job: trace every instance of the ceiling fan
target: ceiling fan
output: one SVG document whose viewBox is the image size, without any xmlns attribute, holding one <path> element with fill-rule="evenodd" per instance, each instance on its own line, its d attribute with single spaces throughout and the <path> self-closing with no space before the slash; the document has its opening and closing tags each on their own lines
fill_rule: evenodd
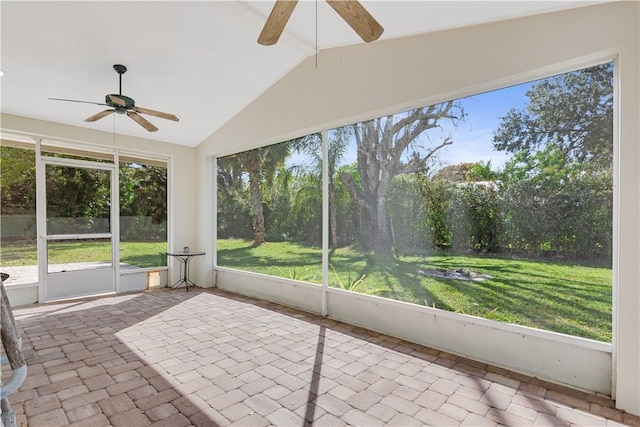
<svg viewBox="0 0 640 427">
<path fill-rule="evenodd" d="M 378 39 L 382 34 L 384 29 L 358 1 L 354 0 L 325 0 L 365 42 L 370 42 Z M 277 0 L 268 18 L 258 39 L 258 43 L 266 46 L 276 44 L 286 25 L 298 1 L 299 0 Z"/>
<path fill-rule="evenodd" d="M 126 66 L 120 64 L 116 64 L 112 66 L 119 75 L 119 94 L 107 94 L 104 103 L 55 98 L 47 98 L 51 100 L 85 103 L 111 107 L 111 108 L 100 112 L 85 119 L 84 122 L 94 122 L 107 116 L 115 112 L 121 114 L 125 114 L 136 122 L 148 131 L 153 132 L 158 131 L 157 127 L 139 114 L 145 114 L 177 122 L 181 119 L 176 115 L 135 106 L 135 102 L 132 98 L 122 95 L 122 76 L 127 70 Z"/>
</svg>

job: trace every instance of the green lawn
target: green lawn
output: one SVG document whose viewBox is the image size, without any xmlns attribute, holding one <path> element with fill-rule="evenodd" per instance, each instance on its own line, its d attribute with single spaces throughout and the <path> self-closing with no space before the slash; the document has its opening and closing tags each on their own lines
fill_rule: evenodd
<svg viewBox="0 0 640 427">
<path fill-rule="evenodd" d="M 89 241 L 85 242 L 51 242 L 49 246 L 49 264 L 107 261 L 111 260 L 110 243 Z M 120 249 L 121 262 L 143 268 L 167 265 L 166 260 L 166 254 L 167 247 L 166 242 L 120 242 Z M 20 266 L 37 265 L 37 252 L 35 244 L 3 244 L 0 250 L 0 266 Z"/>
<path fill-rule="evenodd" d="M 610 268 L 536 261 L 485 255 L 477 256 L 455 256 L 403 257 L 398 260 L 378 260 L 368 254 L 342 247 L 331 254 L 330 285 L 356 291 L 467 314 L 609 342 L 611 341 L 612 297 L 612 273 Z M 321 248 L 288 243 L 268 243 L 253 249 L 249 240 L 219 240 L 218 245 L 218 264 L 223 266 L 321 284 Z M 50 250 L 51 263 L 98 261 L 109 260 L 109 246 L 98 242 L 58 243 Z M 166 265 L 166 243 L 121 242 L 121 261 L 138 267 L 153 267 Z M 37 261 L 35 245 L 3 245 L 0 252 L 0 266 L 35 265 Z M 466 269 L 490 275 L 492 279 L 481 282 L 431 278 L 418 274 L 418 270 L 429 268 Z"/>
<path fill-rule="evenodd" d="M 331 254 L 330 285 L 344 288 L 364 277 L 352 290 L 466 314 L 609 342 L 611 341 L 612 303 L 612 272 L 610 268 L 527 260 L 486 255 L 472 256 L 454 256 L 442 255 L 423 257 L 404 257 L 399 260 L 377 260 L 370 255 L 343 248 Z M 321 252 L 319 248 L 287 243 L 268 243 L 252 249 L 250 241 L 236 240 L 219 240 L 218 245 L 218 264 L 222 266 L 308 281 L 321 284 Z M 492 279 L 481 282 L 438 279 L 417 274 L 418 270 L 430 268 L 464 269 L 491 275 Z"/>
</svg>

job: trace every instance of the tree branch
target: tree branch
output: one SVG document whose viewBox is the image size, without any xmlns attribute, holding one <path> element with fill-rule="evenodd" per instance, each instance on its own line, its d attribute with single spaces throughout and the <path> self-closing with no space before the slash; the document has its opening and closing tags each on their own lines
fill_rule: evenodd
<svg viewBox="0 0 640 427">
<path fill-rule="evenodd" d="M 361 191 L 356 186 L 351 175 L 347 172 L 343 172 L 339 175 L 341 180 L 347 188 L 351 197 L 351 199 L 361 205 L 366 206 L 365 198 Z"/>
<path fill-rule="evenodd" d="M 399 171 L 401 173 L 413 173 L 425 168 L 428 161 L 437 151 L 449 145 L 453 144 L 453 139 L 449 137 L 446 137 L 441 144 L 435 147 L 424 157 L 423 157 L 419 163 L 414 162 L 405 164 Z"/>
</svg>

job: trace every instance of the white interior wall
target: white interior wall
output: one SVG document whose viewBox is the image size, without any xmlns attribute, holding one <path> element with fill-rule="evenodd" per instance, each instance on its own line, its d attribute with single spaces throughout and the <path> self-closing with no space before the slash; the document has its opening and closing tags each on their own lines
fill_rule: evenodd
<svg viewBox="0 0 640 427">
<path fill-rule="evenodd" d="M 3 130 L 7 132 L 16 132 L 56 139 L 84 142 L 105 147 L 114 147 L 144 153 L 170 157 L 169 168 L 169 226 L 168 235 L 169 249 L 178 250 L 186 246 L 195 246 L 196 236 L 196 228 L 193 220 L 196 194 L 194 188 L 196 174 L 194 169 L 196 149 L 163 142 L 121 135 L 115 136 L 111 133 L 11 115 L 3 113 L 0 117 L 0 123 Z M 180 266 L 170 257 L 169 262 L 175 262 L 173 270 L 177 276 Z"/>
<path fill-rule="evenodd" d="M 640 207 L 638 192 L 640 187 L 639 74 L 640 4 L 636 2 L 614 2 L 578 9 L 429 34 L 321 51 L 317 58 L 308 58 L 200 145 L 197 149 L 198 206 L 196 210 L 199 231 L 197 245 L 209 254 L 194 272 L 198 280 L 213 281 L 213 234 L 211 202 L 213 195 L 211 156 L 225 155 L 380 115 L 529 81 L 618 57 L 619 89 L 618 160 L 615 166 L 618 171 L 617 194 L 616 278 L 612 391 L 619 408 L 640 416 L 640 263 Z"/>
</svg>

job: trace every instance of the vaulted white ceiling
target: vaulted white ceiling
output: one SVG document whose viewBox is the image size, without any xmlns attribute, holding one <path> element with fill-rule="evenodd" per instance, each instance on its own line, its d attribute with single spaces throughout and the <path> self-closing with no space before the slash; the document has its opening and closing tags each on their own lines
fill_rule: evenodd
<svg viewBox="0 0 640 427">
<path fill-rule="evenodd" d="M 3 0 L 0 4 L 1 22 L 1 112 L 163 141 L 189 146 L 196 146 L 302 61 L 319 50 L 363 42 L 323 0 L 299 2 L 278 44 L 268 47 L 258 45 L 256 40 L 273 5 L 274 1 L 107 1 L 39 2 Z M 385 29 L 381 40 L 599 3 L 576 1 L 361 1 Z M 84 123 L 84 119 L 102 110 L 98 105 L 50 101 L 48 97 L 104 102 L 106 93 L 118 93 L 118 77 L 112 64 L 125 64 L 129 70 L 123 77 L 123 94 L 135 99 L 136 105 L 177 114 L 182 118 L 179 123 L 148 117 L 160 130 L 152 135 L 124 115 L 113 115 L 94 123 Z"/>
</svg>

